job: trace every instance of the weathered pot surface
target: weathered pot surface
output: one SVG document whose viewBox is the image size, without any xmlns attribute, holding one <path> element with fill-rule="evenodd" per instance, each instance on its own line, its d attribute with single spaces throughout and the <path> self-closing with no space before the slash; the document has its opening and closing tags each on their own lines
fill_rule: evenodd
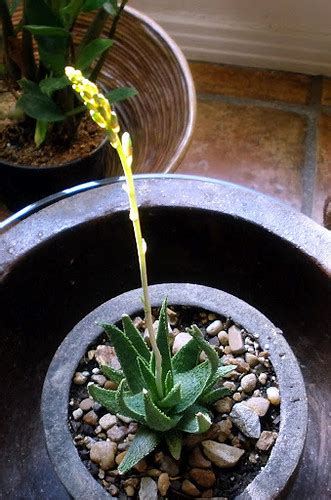
<svg viewBox="0 0 331 500">
<path fill-rule="evenodd" d="M 269 345 L 270 358 L 277 376 L 282 399 L 281 406 L 281 421 L 279 434 L 266 466 L 237 498 L 244 499 L 268 499 L 278 497 L 286 488 L 293 476 L 301 456 L 305 440 L 308 416 L 306 395 L 303 380 L 299 366 L 294 355 L 279 329 L 274 326 L 264 315 L 243 301 L 225 292 L 209 287 L 184 283 L 154 285 L 150 287 L 152 306 L 158 306 L 166 295 L 170 304 L 200 307 L 230 318 L 251 333 L 258 334 L 261 346 Z M 68 427 L 68 408 L 69 392 L 73 375 L 80 360 L 91 343 L 102 333 L 102 329 L 94 323 L 98 320 L 105 319 L 113 324 L 119 321 L 123 312 L 133 316 L 141 310 L 140 296 L 141 290 L 137 289 L 118 296 L 98 307 L 77 324 L 60 345 L 51 363 L 44 384 L 42 398 L 42 413 L 48 451 L 56 471 L 67 490 L 73 498 L 92 499 L 106 499 L 111 497 L 97 482 L 87 470 L 79 458 Z"/>
</svg>

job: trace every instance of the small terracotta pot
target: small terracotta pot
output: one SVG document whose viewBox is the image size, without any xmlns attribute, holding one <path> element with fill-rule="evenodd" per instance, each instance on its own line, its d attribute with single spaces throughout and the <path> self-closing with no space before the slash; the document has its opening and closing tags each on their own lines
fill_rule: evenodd
<svg viewBox="0 0 331 500">
<path fill-rule="evenodd" d="M 306 394 L 303 380 L 299 366 L 294 355 L 282 334 L 264 315 L 243 301 L 225 292 L 205 286 L 181 283 L 154 285 L 150 287 L 152 306 L 159 306 L 166 295 L 170 304 L 200 307 L 226 317 L 231 317 L 233 321 L 241 325 L 249 332 L 259 335 L 259 341 L 263 349 L 267 343 L 271 361 L 277 376 L 282 399 L 281 406 L 281 418 L 279 434 L 266 465 L 263 469 L 237 498 L 244 499 L 264 499 L 277 498 L 286 488 L 295 472 L 301 456 L 305 440 L 308 419 Z M 75 326 L 59 347 L 50 365 L 43 388 L 41 408 L 48 452 L 56 472 L 64 486 L 73 498 L 107 500 L 110 496 L 92 476 L 82 463 L 73 442 L 68 426 L 68 410 L 69 392 L 73 375 L 81 359 L 91 344 L 101 335 L 102 329 L 94 323 L 104 319 L 111 323 L 118 323 L 123 313 L 134 315 L 141 311 L 141 288 L 123 294 L 105 303 L 93 311 Z"/>
</svg>

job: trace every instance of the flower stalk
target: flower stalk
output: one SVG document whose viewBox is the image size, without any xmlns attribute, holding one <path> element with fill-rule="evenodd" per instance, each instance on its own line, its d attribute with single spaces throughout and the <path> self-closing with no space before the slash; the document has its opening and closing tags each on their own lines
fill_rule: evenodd
<svg viewBox="0 0 331 500">
<path fill-rule="evenodd" d="M 126 131 L 122 136 L 122 141 L 119 136 L 120 129 L 116 114 L 112 109 L 108 101 L 102 93 L 100 93 L 96 85 L 84 77 L 80 71 L 70 67 L 66 67 L 65 71 L 68 78 L 71 82 L 73 89 L 78 92 L 85 106 L 89 109 L 91 117 L 101 128 L 105 129 L 111 145 L 117 152 L 122 166 L 126 181 L 126 189 L 128 196 L 130 207 L 130 219 L 133 225 L 134 232 L 138 256 L 141 282 L 143 291 L 143 301 L 146 324 L 153 353 L 155 357 L 156 379 L 157 390 L 160 398 L 163 398 L 162 373 L 162 358 L 156 340 L 152 318 L 148 286 L 146 255 L 147 246 L 145 241 L 142 236 L 139 212 L 136 195 L 131 165 L 132 165 L 132 148 L 130 136 Z"/>
</svg>

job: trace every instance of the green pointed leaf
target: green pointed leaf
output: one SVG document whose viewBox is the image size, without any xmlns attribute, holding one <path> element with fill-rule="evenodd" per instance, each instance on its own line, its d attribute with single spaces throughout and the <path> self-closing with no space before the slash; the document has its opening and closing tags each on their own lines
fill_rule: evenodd
<svg viewBox="0 0 331 500">
<path fill-rule="evenodd" d="M 207 409 L 199 405 L 192 405 L 186 412 L 178 424 L 177 428 L 185 432 L 190 433 L 200 433 L 205 432 L 209 429 L 211 425 L 211 421 L 209 413 Z"/>
<path fill-rule="evenodd" d="M 83 70 L 87 69 L 96 58 L 97 58 L 106 50 L 113 44 L 113 41 L 109 39 L 103 39 L 99 38 L 92 41 L 82 48 L 78 55 L 76 62 L 76 68 Z"/>
<path fill-rule="evenodd" d="M 143 360 L 140 358 L 137 359 L 139 368 L 142 378 L 144 382 L 144 388 L 150 392 L 152 397 L 154 401 L 158 399 L 158 394 L 155 376 L 154 375 L 150 370 L 147 364 L 145 364 Z"/>
<path fill-rule="evenodd" d="M 166 314 L 167 304 L 167 300 L 165 299 L 162 304 L 159 317 L 159 323 L 156 341 L 162 358 L 162 380 L 164 388 L 165 386 L 165 382 L 169 371 L 172 375 L 172 365 L 170 347 L 168 337 L 169 334 L 168 329 L 167 312 Z"/>
<path fill-rule="evenodd" d="M 122 88 L 117 88 L 110 91 L 105 94 L 106 98 L 109 100 L 110 104 L 113 104 L 130 98 L 138 94 L 138 92 L 135 88 L 131 87 L 120 87 Z"/>
<path fill-rule="evenodd" d="M 17 107 L 22 110 L 23 110 L 25 114 L 37 120 L 48 122 L 52 122 L 63 121 L 65 118 L 65 116 L 60 109 L 52 99 L 46 95 L 41 92 L 41 90 L 39 94 L 34 91 L 30 93 L 25 93 L 18 99 L 17 103 Z"/>
<path fill-rule="evenodd" d="M 219 388 L 217 388 L 203 394 L 199 400 L 202 403 L 208 405 L 212 404 L 222 398 L 226 396 L 232 395 L 232 391 L 227 388 L 223 387 Z"/>
<path fill-rule="evenodd" d="M 176 384 L 171 390 L 162 400 L 158 402 L 158 406 L 162 408 L 171 408 L 175 406 L 180 403 L 181 399 L 181 388 L 180 384 Z"/>
<path fill-rule="evenodd" d="M 223 366 L 219 366 L 217 370 L 207 385 L 205 389 L 205 391 L 211 390 L 215 384 L 216 383 L 218 382 L 220 378 L 224 378 L 223 377 L 237 368 L 236 365 L 225 365 Z"/>
<path fill-rule="evenodd" d="M 118 470 L 122 475 L 128 471 L 142 459 L 146 457 L 150 453 L 154 450 L 161 440 L 160 435 L 156 432 L 146 427 L 141 427 L 138 431 L 127 452 L 123 460 L 119 466 Z"/>
<path fill-rule="evenodd" d="M 144 396 L 142 392 L 133 395 L 129 392 L 125 392 L 124 397 L 125 403 L 129 409 L 141 415 L 145 423 L 146 418 L 145 411 Z"/>
<path fill-rule="evenodd" d="M 211 365 L 212 370 L 211 371 L 210 380 L 219 367 L 219 357 L 217 353 L 213 347 L 204 339 L 202 334 L 200 330 L 196 325 L 192 325 L 192 326 L 188 331 L 198 343 L 203 351 L 205 352 L 208 358 Z"/>
<path fill-rule="evenodd" d="M 127 417 L 132 418 L 136 421 L 141 423 L 145 423 L 145 414 L 140 412 L 141 408 L 137 401 L 133 402 L 131 398 L 129 401 L 129 397 L 125 397 L 124 386 L 125 382 L 124 378 L 120 383 L 120 384 L 116 393 L 116 401 L 118 412 L 122 415 Z"/>
<path fill-rule="evenodd" d="M 115 370 L 115 369 L 108 365 L 101 365 L 100 368 L 103 375 L 108 379 L 118 384 L 119 384 L 124 377 L 123 371 L 119 370 Z"/>
<path fill-rule="evenodd" d="M 166 376 L 164 386 L 165 389 L 165 393 L 167 393 L 171 391 L 173 387 L 173 375 L 172 371 L 169 371 Z"/>
<path fill-rule="evenodd" d="M 37 120 L 36 124 L 34 137 L 34 141 L 37 147 L 37 148 L 45 141 L 48 129 L 48 122 Z"/>
<path fill-rule="evenodd" d="M 123 332 L 114 325 L 103 323 L 97 323 L 103 327 L 112 343 L 114 347 L 129 388 L 134 393 L 141 392 L 144 384 L 139 369 L 137 359 L 139 355 L 132 343 Z"/>
<path fill-rule="evenodd" d="M 172 359 L 173 371 L 179 373 L 184 372 L 189 370 L 193 368 L 197 365 L 198 359 L 201 352 L 201 347 L 193 337 L 189 342 L 182 347 L 174 356 Z"/>
<path fill-rule="evenodd" d="M 210 376 L 211 371 L 210 364 L 207 360 L 203 363 L 198 365 L 194 368 L 188 372 L 180 373 L 175 374 L 174 379 L 175 384 L 180 384 L 182 393 L 182 400 L 176 407 L 174 412 L 179 413 L 185 410 L 193 404 L 199 397 L 202 393 Z"/>
<path fill-rule="evenodd" d="M 61 90 L 71 84 L 66 76 L 67 75 L 64 75 L 60 77 L 51 77 L 41 80 L 39 84 L 40 90 L 45 94 L 49 96 L 51 96 L 54 91 Z"/>
<path fill-rule="evenodd" d="M 148 347 L 141 334 L 138 330 L 134 325 L 131 319 L 128 315 L 122 315 L 122 322 L 124 330 L 125 335 L 130 339 L 135 348 L 142 358 L 149 362 L 151 357 L 151 352 Z"/>
<path fill-rule="evenodd" d="M 238 367 L 235 365 L 221 365 L 223 366 L 219 366 L 215 374 L 215 376 L 217 379 L 225 377 L 226 375 L 230 373 Z"/>
<path fill-rule="evenodd" d="M 182 434 L 179 430 L 175 429 L 170 431 L 165 435 L 165 439 L 168 447 L 171 454 L 175 459 L 175 460 L 179 460 L 181 454 L 182 446 Z"/>
<path fill-rule="evenodd" d="M 168 416 L 159 409 L 153 402 L 148 392 L 144 390 L 144 398 L 146 419 L 146 423 L 149 428 L 159 431 L 164 432 L 176 426 L 176 425 L 182 416 L 175 415 L 171 417 Z"/>
<path fill-rule="evenodd" d="M 109 390 L 99 387 L 95 384 L 88 385 L 88 390 L 89 394 L 93 399 L 104 407 L 109 411 L 115 414 L 118 413 L 118 407 L 116 401 L 116 391 Z"/>
<path fill-rule="evenodd" d="M 25 25 L 24 28 L 34 35 L 43 36 L 48 36 L 66 38 L 70 36 L 70 34 L 68 31 L 61 27 L 52 26 L 34 25 Z"/>
</svg>

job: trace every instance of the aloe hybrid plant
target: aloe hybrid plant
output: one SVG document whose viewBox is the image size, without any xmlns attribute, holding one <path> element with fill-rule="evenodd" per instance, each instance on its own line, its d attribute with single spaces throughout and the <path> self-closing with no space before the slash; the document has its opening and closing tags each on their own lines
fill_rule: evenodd
<svg viewBox="0 0 331 500">
<path fill-rule="evenodd" d="M 130 218 L 133 224 L 137 248 L 142 286 L 145 315 L 152 350 L 150 350 L 128 315 L 122 317 L 123 331 L 114 325 L 102 322 L 98 324 L 103 327 L 116 351 L 122 370 L 114 370 L 111 366 L 101 365 L 101 371 L 106 377 L 118 384 L 118 388 L 114 390 L 105 389 L 91 383 L 88 388 L 90 396 L 112 413 L 117 413 L 135 420 L 141 425 L 135 437 L 118 469 L 121 474 L 125 473 L 149 453 L 163 440 L 167 443 L 170 452 L 175 459 L 179 459 L 181 453 L 183 433 L 201 433 L 207 431 L 211 425 L 211 414 L 208 408 L 214 402 L 231 393 L 228 389 L 218 386 L 220 379 L 233 370 L 235 365 L 220 366 L 220 359 L 213 347 L 206 341 L 198 327 L 194 324 L 188 331 L 193 338 L 172 357 L 170 348 L 167 315 L 167 300 L 165 299 L 160 310 L 158 332 L 154 333 L 148 289 L 146 261 L 145 257 L 147 246 L 142 236 L 134 183 L 131 169 L 132 157 L 131 139 L 125 132 L 120 140 L 119 134 L 120 130 L 116 115 L 106 98 L 101 94 L 95 84 L 86 79 L 79 70 L 69 67 L 65 71 L 73 87 L 89 110 L 93 120 L 106 130 L 111 144 L 117 151 L 121 161 L 126 179 L 126 188 L 130 204 Z M 203 350 L 208 359 L 200 364 L 199 357 Z"/>
<path fill-rule="evenodd" d="M 3 77 L 9 82 L 9 88 L 14 90 L 17 96 L 17 111 L 21 113 L 21 122 L 25 115 L 29 127 L 34 128 L 34 141 L 38 147 L 48 138 L 57 138 L 57 143 L 70 145 L 75 136 L 85 110 L 72 90 L 68 79 L 65 74 L 65 67 L 70 64 L 74 65 L 93 81 L 97 79 L 108 52 L 112 46 L 117 25 L 127 0 L 122 0 L 120 4 L 115 0 L 0 0 L 0 15 L 2 28 L 4 65 L 2 69 Z M 79 44 L 75 44 L 75 24 L 80 14 L 93 11 L 95 13 Z M 127 87 L 111 90 L 106 97 L 113 103 L 135 95 L 135 89 Z M 107 37 L 100 37 L 110 16 L 113 20 Z M 22 18 L 15 24 L 13 16 L 19 6 Z"/>
</svg>

